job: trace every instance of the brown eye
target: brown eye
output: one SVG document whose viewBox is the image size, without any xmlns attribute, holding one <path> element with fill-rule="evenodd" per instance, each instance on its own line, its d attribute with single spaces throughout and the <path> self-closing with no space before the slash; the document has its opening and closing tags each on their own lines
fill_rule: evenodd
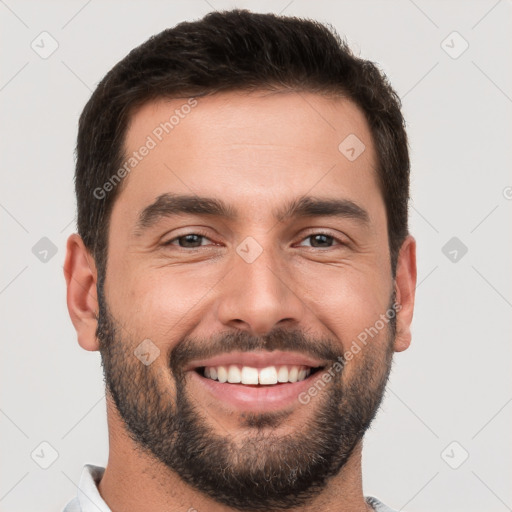
<svg viewBox="0 0 512 512">
<path fill-rule="evenodd" d="M 309 237 L 311 241 L 313 247 L 322 247 L 331 246 L 334 239 L 332 236 L 321 234 L 317 234 Z"/>
<path fill-rule="evenodd" d="M 305 245 L 314 248 L 329 248 L 333 246 L 333 242 L 337 241 L 339 246 L 344 244 L 339 240 L 333 236 L 323 233 L 316 233 L 308 236 L 303 239 L 304 241 L 310 239 L 310 245 Z"/>
<path fill-rule="evenodd" d="M 204 236 L 199 234 L 193 233 L 185 235 L 175 238 L 164 244 L 165 245 L 177 245 L 184 248 L 196 248 L 202 246 L 202 240 L 207 238 Z M 179 242 L 176 244 L 175 242 Z"/>
</svg>

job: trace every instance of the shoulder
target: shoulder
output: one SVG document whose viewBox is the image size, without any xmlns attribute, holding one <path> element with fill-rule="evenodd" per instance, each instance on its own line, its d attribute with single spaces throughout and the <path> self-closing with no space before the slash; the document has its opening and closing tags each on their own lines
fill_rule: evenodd
<svg viewBox="0 0 512 512">
<path fill-rule="evenodd" d="M 81 512 L 80 504 L 78 498 L 79 497 L 74 497 L 65 507 L 62 511 L 63 512 Z"/>
<path fill-rule="evenodd" d="M 372 496 L 367 496 L 365 499 L 368 504 L 376 511 L 374 512 L 397 512 L 393 509 L 392 509 L 383 503 L 378 499 Z"/>
</svg>

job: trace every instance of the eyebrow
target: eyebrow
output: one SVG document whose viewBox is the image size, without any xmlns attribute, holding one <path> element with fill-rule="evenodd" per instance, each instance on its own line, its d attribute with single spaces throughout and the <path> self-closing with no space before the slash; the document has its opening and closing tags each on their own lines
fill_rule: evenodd
<svg viewBox="0 0 512 512">
<path fill-rule="evenodd" d="M 164 218 L 180 215 L 202 215 L 223 218 L 229 220 L 238 220 L 237 210 L 220 199 L 193 195 L 181 195 L 166 193 L 159 196 L 154 202 L 143 209 L 138 218 L 135 233 L 138 236 Z M 324 216 L 346 218 L 355 220 L 364 225 L 369 224 L 369 215 L 367 211 L 349 199 L 327 198 L 322 198 L 310 196 L 303 196 L 289 202 L 273 212 L 276 219 L 281 222 L 291 218 L 319 217 Z"/>
</svg>

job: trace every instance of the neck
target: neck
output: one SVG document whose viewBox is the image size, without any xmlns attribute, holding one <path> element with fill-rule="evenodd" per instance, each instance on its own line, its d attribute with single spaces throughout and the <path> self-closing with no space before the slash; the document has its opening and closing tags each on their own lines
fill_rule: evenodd
<svg viewBox="0 0 512 512">
<path fill-rule="evenodd" d="M 107 411 L 109 431 L 109 459 L 104 475 L 99 485 L 99 491 L 103 499 L 113 512 L 148 512 L 156 510 L 163 512 L 238 512 L 237 510 L 217 502 L 188 485 L 174 472 L 142 450 L 128 435 L 123 422 L 107 393 Z M 350 458 L 338 474 L 330 480 L 326 488 L 306 505 L 296 509 L 289 509 L 290 512 L 307 512 L 319 510 L 326 512 L 365 512 L 373 510 L 365 501 L 362 490 L 361 456 L 362 442 L 358 442 Z"/>
</svg>

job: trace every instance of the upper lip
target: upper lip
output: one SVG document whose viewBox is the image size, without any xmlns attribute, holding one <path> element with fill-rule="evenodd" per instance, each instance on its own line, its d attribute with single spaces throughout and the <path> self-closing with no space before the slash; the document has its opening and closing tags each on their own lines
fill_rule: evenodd
<svg viewBox="0 0 512 512">
<path fill-rule="evenodd" d="M 221 354 L 212 358 L 192 361 L 184 370 L 188 371 L 203 367 L 238 365 L 256 368 L 263 368 L 271 366 L 283 366 L 287 365 L 294 366 L 306 366 L 314 368 L 325 366 L 325 362 L 299 353 L 288 351 L 259 351 L 245 352 L 236 351 L 228 353 Z"/>
</svg>

